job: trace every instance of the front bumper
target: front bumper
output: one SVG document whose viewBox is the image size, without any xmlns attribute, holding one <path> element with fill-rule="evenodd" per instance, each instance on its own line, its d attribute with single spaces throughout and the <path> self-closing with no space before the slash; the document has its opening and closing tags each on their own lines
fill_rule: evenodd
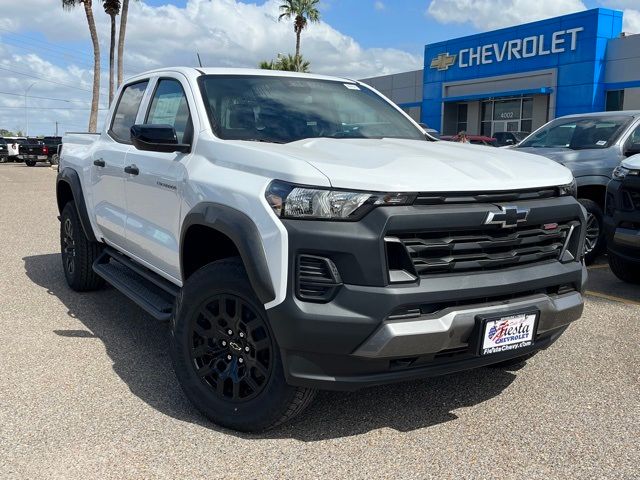
<svg viewBox="0 0 640 480">
<path fill-rule="evenodd" d="M 487 206 L 475 205 L 437 208 L 379 208 L 357 223 L 344 223 L 285 220 L 289 241 L 289 276 L 287 298 L 283 303 L 267 311 L 272 329 L 280 347 L 287 380 L 290 384 L 325 389 L 351 390 L 367 386 L 448 373 L 477 367 L 524 355 L 547 347 L 557 339 L 570 323 L 580 317 L 583 307 L 582 293 L 588 272 L 581 261 L 560 262 L 556 260 L 495 270 L 422 276 L 415 283 L 389 284 L 384 242 L 386 232 L 398 225 L 439 228 L 438 221 L 447 223 L 442 228 L 456 228 L 454 223 L 460 220 L 456 210 L 471 210 L 474 221 L 485 218 Z M 525 309 L 541 312 L 533 346 L 481 357 L 475 345 L 479 337 L 477 316 L 504 316 Z M 343 282 L 328 303 L 316 303 L 302 300 L 296 296 L 296 258 L 300 253 L 327 257 L 335 263 Z M 584 226 L 584 212 L 572 198 L 554 206 L 551 201 L 539 203 L 538 212 L 532 208 L 531 214 L 535 222 L 577 220 Z M 545 219 L 535 216 L 545 207 Z"/>
</svg>

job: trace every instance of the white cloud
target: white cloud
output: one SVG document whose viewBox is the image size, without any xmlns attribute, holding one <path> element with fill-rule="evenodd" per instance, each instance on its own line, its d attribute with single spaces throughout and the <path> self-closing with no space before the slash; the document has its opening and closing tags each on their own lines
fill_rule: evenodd
<svg viewBox="0 0 640 480">
<path fill-rule="evenodd" d="M 374 9 L 378 11 L 382 11 L 385 10 L 386 7 L 384 3 L 383 2 L 378 0 L 374 4 Z"/>
<path fill-rule="evenodd" d="M 640 34 L 640 10 L 625 9 L 623 17 L 623 31 L 628 33 L 635 34 Z"/>
<path fill-rule="evenodd" d="M 184 9 L 171 5 L 154 7 L 141 2 L 131 2 L 127 33 L 127 49 L 125 57 L 125 74 L 133 74 L 149 69 L 172 65 L 197 66 L 196 52 L 200 53 L 204 66 L 254 68 L 260 61 L 274 58 L 279 53 L 294 52 L 295 37 L 291 23 L 277 21 L 280 0 L 270 0 L 261 5 L 245 3 L 234 0 L 188 0 Z M 47 46 L 29 41 L 22 43 L 15 41 L 17 37 L 0 30 L 0 65 L 90 90 L 92 74 L 92 55 L 87 25 L 82 7 L 63 13 L 59 0 L 22 0 L 12 5 L 10 26 L 0 20 L 0 27 L 19 33 L 38 31 L 51 43 Z M 323 23 L 309 25 L 302 35 L 302 51 L 314 72 L 357 78 L 362 78 L 421 68 L 422 58 L 397 49 L 383 48 L 363 48 L 352 38 Z M 32 113 L 30 133 L 48 133 L 55 120 L 64 118 L 72 130 L 87 124 L 88 110 L 44 110 Z M 73 108 L 86 108 L 90 99 L 91 93 L 38 80 L 29 95 L 74 99 Z M 103 94 L 107 92 L 108 16 L 102 12 L 101 2 L 94 2 L 94 10 L 100 37 L 103 71 L 101 89 Z M 0 70 L 0 90 L 22 93 L 29 78 Z M 24 128 L 24 111 L 0 108 L 0 128 Z M 30 98 L 29 104 L 51 107 L 70 104 Z M 15 106 L 17 97 L 0 95 L 0 106 Z M 73 49 L 66 56 L 60 45 Z"/>
<path fill-rule="evenodd" d="M 426 13 L 441 23 L 471 23 L 480 30 L 490 30 L 534 21 L 580 11 L 587 9 L 581 0 L 431 0 Z"/>
</svg>

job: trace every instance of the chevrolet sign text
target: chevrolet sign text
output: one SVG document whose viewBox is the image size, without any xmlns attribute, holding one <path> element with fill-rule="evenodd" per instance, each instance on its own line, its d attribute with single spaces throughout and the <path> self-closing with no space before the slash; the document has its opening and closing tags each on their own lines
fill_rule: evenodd
<svg viewBox="0 0 640 480">
<path fill-rule="evenodd" d="M 524 38 L 505 41 L 501 44 L 496 43 L 470 48 L 461 49 L 458 54 L 458 67 L 463 68 L 478 65 L 484 65 L 508 60 L 563 53 L 568 50 L 573 51 L 577 48 L 578 33 L 584 30 L 583 26 L 571 29 L 556 31 L 549 37 L 543 34 Z"/>
</svg>

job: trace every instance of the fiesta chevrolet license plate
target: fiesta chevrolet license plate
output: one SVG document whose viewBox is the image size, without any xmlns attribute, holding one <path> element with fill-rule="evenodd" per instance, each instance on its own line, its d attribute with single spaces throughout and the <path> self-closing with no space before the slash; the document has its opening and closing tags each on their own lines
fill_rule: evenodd
<svg viewBox="0 0 640 480">
<path fill-rule="evenodd" d="M 495 318 L 485 318 L 482 329 L 482 339 L 480 353 L 484 355 L 503 352 L 531 346 L 533 344 L 536 326 L 537 326 L 538 312 L 527 312 Z"/>
</svg>

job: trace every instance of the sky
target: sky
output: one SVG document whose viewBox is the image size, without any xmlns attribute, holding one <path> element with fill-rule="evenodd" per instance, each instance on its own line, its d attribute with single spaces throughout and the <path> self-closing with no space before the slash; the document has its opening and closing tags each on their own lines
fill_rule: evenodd
<svg viewBox="0 0 640 480">
<path fill-rule="evenodd" d="M 640 0 L 320 0 L 321 23 L 311 25 L 302 33 L 302 54 L 310 61 L 312 72 L 356 78 L 363 78 L 422 68 L 424 45 L 430 43 L 598 7 L 616 8 L 624 11 L 624 31 L 640 34 Z M 92 67 L 92 50 L 86 21 L 82 7 L 63 12 L 60 0 L 0 0 L 0 5 L 11 4 L 0 13 L 0 129 L 28 131 L 29 135 L 52 135 L 58 121 L 58 132 L 86 130 L 91 97 Z M 280 0 L 131 0 L 125 59 L 125 76 L 160 67 L 174 65 L 196 66 L 198 51 L 205 66 L 232 67 L 254 67 L 261 61 L 275 58 L 277 54 L 295 52 L 295 37 L 291 22 L 278 20 Z M 94 0 L 94 13 L 99 31 L 102 65 L 100 127 L 108 106 L 108 67 L 109 17 L 103 12 L 101 0 Z"/>
</svg>

